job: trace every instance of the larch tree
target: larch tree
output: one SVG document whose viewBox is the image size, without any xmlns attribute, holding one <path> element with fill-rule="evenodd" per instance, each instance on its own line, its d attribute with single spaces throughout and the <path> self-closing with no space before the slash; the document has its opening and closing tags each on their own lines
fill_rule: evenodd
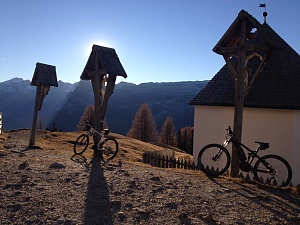
<svg viewBox="0 0 300 225">
<path fill-rule="evenodd" d="M 94 105 L 90 105 L 88 106 L 87 106 L 82 116 L 79 121 L 78 125 L 77 126 L 77 130 L 80 131 L 85 131 L 89 130 L 89 126 L 84 122 L 87 121 L 91 121 L 89 122 L 94 123 L 95 119 L 94 118 Z M 104 120 L 103 123 L 103 129 L 108 128 L 107 122 L 105 118 Z"/>
<path fill-rule="evenodd" d="M 94 105 L 90 105 L 88 106 L 87 106 L 77 126 L 77 130 L 80 131 L 85 131 L 89 130 L 89 126 L 85 123 L 85 120 L 88 121 L 92 122 L 93 124 L 94 120 Z"/>
<path fill-rule="evenodd" d="M 155 142 L 157 141 L 156 130 L 156 126 L 154 118 L 151 110 L 149 106 L 145 103 L 144 104 L 143 103 L 137 112 L 136 111 L 135 117 L 132 123 L 132 127 L 131 128 L 127 134 L 127 136 L 133 138 L 146 142 Z"/>
<path fill-rule="evenodd" d="M 172 146 L 177 147 L 177 139 L 175 131 L 175 127 L 173 121 L 171 117 L 168 117 L 162 126 L 161 131 L 159 137 L 159 142 L 163 144 L 171 145 Z"/>
</svg>

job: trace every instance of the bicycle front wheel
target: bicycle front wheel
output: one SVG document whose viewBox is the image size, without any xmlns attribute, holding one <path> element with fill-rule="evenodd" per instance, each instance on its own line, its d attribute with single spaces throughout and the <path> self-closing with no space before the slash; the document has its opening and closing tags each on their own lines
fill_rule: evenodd
<svg viewBox="0 0 300 225">
<path fill-rule="evenodd" d="M 230 165 L 231 160 L 230 155 L 227 149 L 221 145 L 217 144 L 209 144 L 201 149 L 198 156 L 198 165 L 201 170 L 206 174 L 209 176 L 213 176 L 215 177 L 221 175 L 223 175 L 228 169 Z"/>
<path fill-rule="evenodd" d="M 89 142 L 89 136 L 87 134 L 83 134 L 79 136 L 74 144 L 74 153 L 77 154 L 81 154 L 87 149 Z"/>
<path fill-rule="evenodd" d="M 287 161 L 283 158 L 279 156 L 275 155 L 266 155 L 262 157 L 255 163 L 253 170 L 254 172 L 254 178 L 261 183 L 262 183 L 274 186 L 281 186 L 283 187 L 289 185 L 291 181 L 292 177 L 292 171 L 291 167 Z"/>
<path fill-rule="evenodd" d="M 118 142 L 113 138 L 107 138 L 102 144 L 100 147 L 101 151 L 102 157 L 104 161 L 108 161 L 112 159 L 117 155 L 118 149 Z"/>
</svg>

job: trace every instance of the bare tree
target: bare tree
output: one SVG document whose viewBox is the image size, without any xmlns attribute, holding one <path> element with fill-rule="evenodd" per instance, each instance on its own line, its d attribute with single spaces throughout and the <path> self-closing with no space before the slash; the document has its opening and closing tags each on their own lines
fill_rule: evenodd
<svg viewBox="0 0 300 225">
<path fill-rule="evenodd" d="M 157 141 L 156 130 L 156 126 L 155 121 L 153 117 L 152 112 L 149 106 L 145 103 L 144 104 L 143 103 L 137 112 L 136 111 L 135 117 L 132 123 L 132 127 L 131 128 L 127 134 L 127 136 L 133 138 L 146 142 L 155 142 Z"/>
<path fill-rule="evenodd" d="M 170 145 L 176 147 L 177 147 L 177 139 L 175 131 L 175 127 L 173 121 L 171 117 L 168 117 L 162 126 L 159 138 L 159 142 L 165 144 Z"/>
</svg>

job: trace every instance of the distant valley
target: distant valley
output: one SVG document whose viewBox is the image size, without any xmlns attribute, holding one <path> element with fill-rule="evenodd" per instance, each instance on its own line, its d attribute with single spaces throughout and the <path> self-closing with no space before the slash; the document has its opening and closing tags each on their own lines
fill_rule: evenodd
<svg viewBox="0 0 300 225">
<path fill-rule="evenodd" d="M 110 97 L 106 114 L 106 119 L 109 127 L 113 132 L 125 135 L 131 127 L 133 118 L 136 112 L 143 103 L 147 103 L 150 107 L 154 116 L 158 130 L 160 130 L 161 126 L 167 117 L 172 117 L 177 130 L 186 126 L 193 126 L 193 106 L 188 104 L 194 96 L 205 86 L 208 81 L 189 81 L 185 82 L 145 83 L 139 85 L 123 82 L 116 84 L 113 95 Z M 90 81 L 82 81 L 72 84 L 59 81 L 57 87 L 51 87 L 49 94 L 45 97 L 42 109 L 38 115 L 38 126 L 45 128 L 54 123 L 57 127 L 63 131 L 75 131 L 79 120 L 88 105 L 94 104 L 94 97 Z M 15 78 L 0 83 L 0 110 L 3 114 L 3 129 L 31 128 L 36 87 L 30 86 L 30 81 L 19 78 Z"/>
</svg>

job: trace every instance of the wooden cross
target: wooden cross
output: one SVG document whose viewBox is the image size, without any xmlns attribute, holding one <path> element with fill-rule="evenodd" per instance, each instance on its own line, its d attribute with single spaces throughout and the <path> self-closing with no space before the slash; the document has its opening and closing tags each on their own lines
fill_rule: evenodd
<svg viewBox="0 0 300 225">
<path fill-rule="evenodd" d="M 96 45 L 93 45 L 91 54 L 90 55 L 82 74 L 80 78 L 83 80 L 91 80 L 94 94 L 94 102 L 95 110 L 94 108 L 95 130 L 103 130 L 103 120 L 104 120 L 109 98 L 113 93 L 115 85 L 117 75 L 123 76 L 124 78 L 128 77 L 116 53 L 115 49 L 111 48 L 104 47 Z M 94 142 L 98 144 L 99 137 L 94 136 Z"/>
<path fill-rule="evenodd" d="M 266 33 L 262 28 L 260 23 L 250 15 L 246 11 L 242 10 L 236 19 L 229 28 L 214 48 L 213 51 L 224 56 L 224 58 L 229 71 L 232 78 L 235 90 L 234 115 L 234 123 L 233 128 L 235 139 L 240 142 L 242 137 L 243 111 L 244 99 L 258 74 L 260 73 L 265 63 L 267 57 L 270 53 L 274 45 Z M 232 150 L 231 177 L 237 177 L 239 172 L 239 160 L 237 155 L 237 151 L 234 149 Z M 253 75 L 251 73 L 247 66 L 249 61 L 254 57 L 259 57 L 261 61 Z M 264 36 L 264 42 L 252 43 L 251 40 L 255 34 L 251 32 L 254 29 Z M 235 57 L 237 61 L 236 70 L 232 62 L 233 57 Z M 252 80 L 249 80 L 250 76 Z"/>
<path fill-rule="evenodd" d="M 55 66 L 47 65 L 48 64 L 37 63 L 31 83 L 32 86 L 36 86 L 36 96 L 35 100 L 33 117 L 31 133 L 30 132 L 29 146 L 34 146 L 35 144 L 35 140 L 36 128 L 38 112 L 39 111 L 41 110 L 44 99 L 45 96 L 49 94 L 50 86 L 54 86 L 58 87 L 56 72 L 56 70 Z"/>
</svg>

